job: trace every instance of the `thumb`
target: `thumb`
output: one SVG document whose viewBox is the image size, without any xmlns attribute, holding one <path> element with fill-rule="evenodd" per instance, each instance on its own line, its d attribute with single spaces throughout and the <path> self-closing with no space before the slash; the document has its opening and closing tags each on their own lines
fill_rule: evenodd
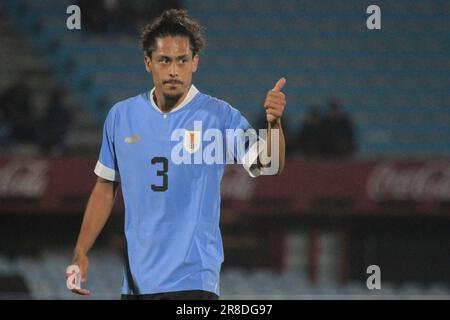
<svg viewBox="0 0 450 320">
<path fill-rule="evenodd" d="M 281 91 L 281 90 L 285 84 L 286 83 L 286 79 L 283 77 L 279 79 L 272 90 L 275 91 L 279 91 L 277 92 Z"/>
</svg>

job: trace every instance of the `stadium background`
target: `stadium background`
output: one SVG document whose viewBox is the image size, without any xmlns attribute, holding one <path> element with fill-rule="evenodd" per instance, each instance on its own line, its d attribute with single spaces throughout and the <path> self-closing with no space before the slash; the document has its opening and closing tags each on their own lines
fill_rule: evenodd
<svg viewBox="0 0 450 320">
<path fill-rule="evenodd" d="M 222 227 L 225 251 L 221 290 L 223 298 L 309 299 L 314 298 L 450 298 L 450 17 L 450 1 L 300 1 L 296 0 L 162 1 L 112 1 L 0 0 L 0 6 L 0 267 L 0 299 L 80 299 L 66 290 L 64 277 L 65 269 L 70 260 L 86 202 L 95 180 L 93 172 L 101 140 L 101 129 L 106 113 L 114 102 L 147 90 L 151 80 L 143 67 L 136 28 L 164 7 L 183 7 L 206 28 L 207 43 L 194 82 L 201 91 L 226 100 L 245 114 L 254 125 L 260 123 L 264 95 L 282 75 L 288 79 L 285 88 L 288 104 L 284 121 L 289 141 L 286 169 L 281 177 L 247 178 L 242 168 L 230 167 L 223 180 Z M 122 206 L 119 200 L 111 219 L 90 254 L 89 288 L 95 292 L 89 299 L 117 299 L 121 283 L 122 223 Z M 343 150 L 330 147 L 330 141 L 342 132 L 328 130 L 327 121 L 305 147 L 305 122 L 314 106 L 325 117 L 332 102 L 345 111 L 351 133 Z M 66 24 L 68 4 L 81 5 L 82 30 L 68 30 Z M 366 27 L 366 8 L 372 4 L 380 5 L 382 29 L 370 31 Z M 368 290 L 366 268 L 377 264 L 381 269 L 381 290 Z"/>
</svg>

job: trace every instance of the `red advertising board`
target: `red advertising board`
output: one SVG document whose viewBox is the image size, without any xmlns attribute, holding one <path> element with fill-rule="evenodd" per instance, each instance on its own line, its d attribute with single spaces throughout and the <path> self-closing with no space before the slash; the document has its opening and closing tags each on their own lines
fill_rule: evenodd
<svg viewBox="0 0 450 320">
<path fill-rule="evenodd" d="M 281 176 L 252 178 L 248 177 L 243 169 L 238 166 L 228 166 L 222 184 L 222 196 L 223 206 L 231 210 L 255 214 L 310 214 L 320 212 L 324 213 L 355 214 L 450 214 L 450 161 L 418 161 L 408 160 L 376 161 L 346 161 L 292 160 L 287 162 L 285 169 Z M 93 170 L 97 159 L 89 158 L 36 158 L 15 157 L 0 159 L 0 212 L 35 212 L 40 213 L 63 212 L 78 212 L 83 211 L 96 178 Z M 120 200 L 116 208 L 119 212 L 123 207 Z"/>
</svg>

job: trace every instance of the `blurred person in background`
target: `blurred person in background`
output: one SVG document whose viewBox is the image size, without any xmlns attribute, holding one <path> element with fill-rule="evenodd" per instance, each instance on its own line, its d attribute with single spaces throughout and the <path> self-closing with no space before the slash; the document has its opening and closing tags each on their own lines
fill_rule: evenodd
<svg viewBox="0 0 450 320">
<path fill-rule="evenodd" d="M 355 148 L 355 141 L 354 126 L 350 117 L 344 112 L 339 100 L 335 98 L 331 98 L 328 102 L 328 108 L 323 120 L 323 155 L 327 157 L 331 156 L 345 157 L 353 155 Z"/>
<path fill-rule="evenodd" d="M 89 32 L 105 36 L 109 34 L 124 32 L 129 32 L 131 29 L 131 19 L 134 17 L 127 16 L 126 5 L 127 1 L 115 0 L 98 0 L 94 1 L 90 0 L 78 0 L 77 3 L 81 10 L 83 22 L 87 26 L 86 30 Z"/>
<path fill-rule="evenodd" d="M 24 79 L 20 78 L 17 82 L 4 92 L 0 99 L 0 117 L 2 120 L 4 126 L 4 130 L 2 130 L 3 139 L 9 144 L 13 146 L 19 144 L 33 144 L 37 142 L 38 138 L 36 129 L 36 117 L 31 98 L 32 93 L 28 85 Z"/>
<path fill-rule="evenodd" d="M 60 155 L 66 153 L 66 137 L 72 121 L 70 112 L 64 104 L 64 93 L 61 88 L 56 88 L 51 94 L 48 108 L 42 119 L 40 136 L 41 140 L 40 142 L 41 152 L 44 154 Z"/>
<path fill-rule="evenodd" d="M 306 118 L 301 125 L 298 140 L 298 144 L 300 152 L 303 156 L 308 157 L 317 157 L 322 155 L 324 141 L 323 122 L 319 107 L 317 106 L 312 106 L 306 116 Z"/>
<path fill-rule="evenodd" d="M 76 4 L 80 7 L 82 15 L 83 23 L 85 23 L 89 32 L 96 33 L 100 33 L 104 34 L 106 31 L 106 22 L 105 11 L 103 8 L 103 0 L 91 1 L 93 0 L 77 0 Z"/>
<path fill-rule="evenodd" d="M 112 33 L 121 32 L 122 30 L 123 21 L 128 21 L 122 15 L 121 1 L 117 0 L 103 0 L 103 7 L 105 14 L 105 20 L 107 32 L 110 34 Z"/>
<path fill-rule="evenodd" d="M 324 142 L 324 151 L 326 156 L 330 155 L 332 156 L 345 157 L 353 155 L 355 151 L 355 135 L 353 122 L 349 115 L 344 110 L 339 100 L 335 98 L 331 98 L 328 102 L 328 110 L 323 119 L 324 135 L 325 133 Z"/>
</svg>

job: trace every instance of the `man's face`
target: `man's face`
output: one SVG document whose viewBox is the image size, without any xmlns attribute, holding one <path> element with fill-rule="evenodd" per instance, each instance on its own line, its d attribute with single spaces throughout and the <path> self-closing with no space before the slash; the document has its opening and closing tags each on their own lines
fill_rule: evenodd
<svg viewBox="0 0 450 320">
<path fill-rule="evenodd" d="M 151 72 L 156 90 L 163 94 L 166 99 L 179 99 L 188 91 L 192 81 L 192 75 L 197 69 L 199 58 L 197 54 L 194 58 L 190 46 L 190 42 L 188 37 L 177 36 L 173 37 L 170 36 L 156 39 L 156 48 L 152 53 L 151 59 L 145 56 L 145 64 L 147 71 Z"/>
</svg>

